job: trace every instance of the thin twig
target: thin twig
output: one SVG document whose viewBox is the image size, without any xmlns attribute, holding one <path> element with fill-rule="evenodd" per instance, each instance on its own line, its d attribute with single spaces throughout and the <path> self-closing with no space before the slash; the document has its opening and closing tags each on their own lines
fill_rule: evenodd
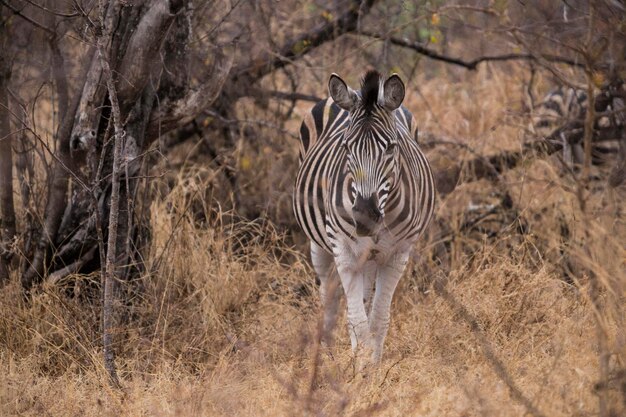
<svg viewBox="0 0 626 417">
<path fill-rule="evenodd" d="M 0 0 L 0 2 L 12 11 L 16 15 L 27 21 L 37 27 L 52 35 L 55 35 L 55 32 L 49 28 L 30 17 L 26 15 L 20 10 L 16 8 L 5 0 Z"/>
<path fill-rule="evenodd" d="M 60 17 L 71 18 L 77 17 L 81 15 L 81 14 L 77 12 L 71 13 L 64 13 L 56 11 L 46 7 L 43 5 L 38 4 L 31 0 L 24 0 L 26 1 L 30 4 L 46 12 Z"/>
<path fill-rule="evenodd" d="M 316 103 L 322 100 L 322 99 L 316 96 L 301 93 L 291 92 L 292 93 L 272 90 L 259 90 L 257 94 L 268 96 L 275 98 L 285 100 L 298 101 L 307 101 Z"/>
</svg>

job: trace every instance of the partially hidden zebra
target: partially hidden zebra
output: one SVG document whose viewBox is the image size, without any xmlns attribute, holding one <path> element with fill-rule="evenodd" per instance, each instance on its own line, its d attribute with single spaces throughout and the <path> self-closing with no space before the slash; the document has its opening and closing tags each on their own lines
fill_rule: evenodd
<svg viewBox="0 0 626 417">
<path fill-rule="evenodd" d="M 545 95 L 539 105 L 534 109 L 532 119 L 532 130 L 538 135 L 545 138 L 549 137 L 559 128 L 577 120 L 583 120 L 586 111 L 587 101 L 587 94 L 583 90 L 560 86 Z M 570 144 L 564 134 L 557 138 L 561 144 L 563 151 L 562 157 L 564 162 L 569 166 L 576 164 L 582 164 L 584 156 L 582 144 L 578 143 Z"/>
<path fill-rule="evenodd" d="M 352 347 L 360 367 L 380 361 L 389 324 L 392 297 L 406 266 L 413 246 L 430 221 L 435 206 L 435 188 L 431 169 L 417 142 L 417 130 L 413 116 L 402 104 L 406 89 L 399 76 L 394 74 L 385 80 L 379 72 L 369 70 L 362 80 L 360 92 L 353 90 L 336 74 L 331 75 L 328 86 L 330 97 L 317 103 L 306 116 L 300 128 L 300 165 L 293 197 L 293 206 L 298 223 L 311 241 L 312 264 L 320 281 L 320 295 L 325 308 L 324 327 L 327 335 L 336 315 L 340 281 L 347 299 L 347 316 Z"/>
<path fill-rule="evenodd" d="M 582 134 L 574 135 L 568 134 L 568 126 L 570 133 L 574 128 L 581 132 L 583 127 L 589 102 L 587 94 L 584 90 L 563 86 L 558 86 L 545 95 L 542 100 L 533 111 L 531 129 L 539 136 L 557 141 L 561 144 L 563 162 L 571 168 L 584 164 L 584 155 Z M 620 81 L 606 86 L 594 95 L 595 109 L 597 118 L 594 124 L 594 135 L 592 145 L 592 163 L 600 165 L 606 162 L 609 153 L 617 153 L 617 160 L 609 181 L 617 183 L 622 183 L 626 164 L 626 141 L 623 136 L 624 122 L 624 101 L 622 97 L 626 94 L 626 84 Z"/>
</svg>

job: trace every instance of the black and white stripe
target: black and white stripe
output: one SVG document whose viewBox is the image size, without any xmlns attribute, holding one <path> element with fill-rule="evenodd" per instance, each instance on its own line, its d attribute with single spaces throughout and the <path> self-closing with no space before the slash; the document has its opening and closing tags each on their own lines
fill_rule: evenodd
<svg viewBox="0 0 626 417">
<path fill-rule="evenodd" d="M 566 133 L 575 129 L 581 130 L 584 125 L 589 102 L 587 92 L 583 90 L 564 86 L 559 86 L 547 93 L 533 111 L 531 129 L 537 136 L 544 138 L 551 138 L 559 141 L 563 149 L 562 156 L 563 160 L 570 168 L 583 164 L 584 156 L 582 135 L 571 135 Z M 594 123 L 594 131 L 612 131 L 619 132 L 623 127 L 623 100 L 619 97 L 623 95 L 624 83 L 619 83 L 615 88 L 623 92 L 615 91 L 612 85 L 602 89 L 594 95 L 595 109 L 596 115 L 603 113 Z M 592 163 L 599 164 L 606 162 L 608 154 L 617 152 L 622 154 L 622 159 L 625 151 L 621 148 L 625 146 L 622 138 L 618 136 L 614 137 L 594 138 L 592 144 Z M 620 147 L 620 151 L 615 150 Z"/>
<path fill-rule="evenodd" d="M 294 210 L 298 222 L 312 242 L 313 264 L 320 278 L 322 295 L 326 298 L 333 260 L 348 299 L 348 316 L 354 350 L 361 346 L 371 349 L 374 361 L 379 360 L 388 323 L 388 305 L 411 248 L 431 219 L 434 210 L 435 190 L 431 169 L 417 142 L 417 129 L 412 115 L 401 103 L 404 97 L 404 85 L 396 74 L 384 80 L 378 72 L 368 72 L 363 79 L 360 91 L 354 91 L 335 75 L 331 76 L 329 87 L 331 97 L 316 104 L 306 116 L 300 130 L 300 169 L 297 176 L 293 200 Z M 356 299 L 363 301 L 372 285 L 369 281 L 377 282 L 371 311 L 366 312 Z M 354 295 L 354 286 L 363 289 L 363 294 Z"/>
</svg>

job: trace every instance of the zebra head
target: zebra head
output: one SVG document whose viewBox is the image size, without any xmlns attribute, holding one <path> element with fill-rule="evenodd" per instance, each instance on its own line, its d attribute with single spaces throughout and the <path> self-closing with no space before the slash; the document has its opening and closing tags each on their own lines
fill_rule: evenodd
<svg viewBox="0 0 626 417">
<path fill-rule="evenodd" d="M 385 80 L 378 71 L 369 71 L 363 78 L 360 91 L 353 90 L 336 74 L 332 74 L 329 81 L 329 92 L 336 104 L 343 109 L 349 112 L 349 121 L 343 135 L 341 146 L 346 156 L 350 201 L 352 205 L 352 218 L 358 236 L 373 236 L 377 234 L 384 220 L 386 204 L 390 193 L 398 182 L 400 167 L 400 155 L 398 141 L 398 133 L 394 111 L 402 104 L 405 92 L 404 84 L 396 73 Z"/>
</svg>

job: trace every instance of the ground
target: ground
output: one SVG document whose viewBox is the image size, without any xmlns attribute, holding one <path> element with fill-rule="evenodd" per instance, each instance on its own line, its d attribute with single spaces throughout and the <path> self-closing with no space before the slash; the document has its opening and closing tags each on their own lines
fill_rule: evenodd
<svg viewBox="0 0 626 417">
<path fill-rule="evenodd" d="M 320 300 L 303 239 L 296 233 L 290 207 L 291 182 L 297 161 L 297 142 L 286 135 L 275 135 L 270 142 L 236 150 L 244 201 L 264 209 L 261 219 L 242 222 L 223 202 L 222 171 L 198 160 L 195 144 L 184 144 L 157 168 L 168 174 L 153 180 L 154 201 L 150 208 L 151 245 L 146 256 L 146 270 L 129 291 L 134 296 L 117 336 L 117 360 L 123 390 L 109 388 L 102 366 L 94 276 L 68 276 L 69 287 L 47 286 L 25 303 L 16 279 L 0 292 L 0 415 L 292 416 L 296 415 L 407 416 L 594 416 L 602 406 L 617 416 L 624 412 L 626 340 L 624 336 L 625 252 L 624 188 L 611 190 L 600 176 L 582 195 L 577 181 L 564 175 L 554 159 L 529 160 L 496 183 L 481 181 L 460 184 L 452 194 L 438 198 L 436 219 L 418 247 L 393 301 L 391 325 L 382 364 L 363 373 L 355 373 L 344 313 L 338 319 L 333 347 L 319 345 Z M 413 111 L 423 134 L 461 141 L 467 148 L 424 145 L 436 169 L 453 161 L 519 147 L 526 138 L 524 72 L 484 64 L 477 72 L 451 73 L 443 67 L 437 77 L 417 76 L 408 82 L 407 107 Z M 302 103 L 287 130 L 294 133 L 307 104 Z M 511 197 L 513 209 L 502 208 L 503 194 Z M 547 92 L 548 79 L 535 88 Z M 603 371 L 610 381 L 601 384 Z"/>
</svg>

